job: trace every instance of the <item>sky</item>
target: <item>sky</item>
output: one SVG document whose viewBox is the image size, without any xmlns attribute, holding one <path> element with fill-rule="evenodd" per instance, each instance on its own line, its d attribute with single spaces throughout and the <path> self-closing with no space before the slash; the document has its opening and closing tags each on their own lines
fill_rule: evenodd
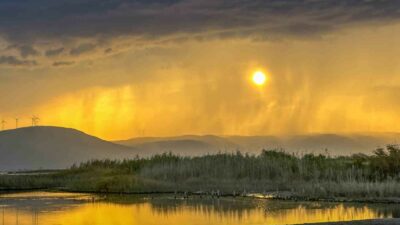
<svg viewBox="0 0 400 225">
<path fill-rule="evenodd" d="M 19 126 L 30 126 L 33 114 L 40 118 L 40 125 L 71 127 L 108 140 L 115 140 L 141 136 L 170 136 L 188 134 L 247 135 L 278 135 L 320 133 L 387 132 L 400 132 L 400 43 L 400 1 L 394 0 L 170 0 L 1 0 L 0 5 L 0 120 L 6 120 L 5 129 L 16 128 L 15 118 L 19 118 Z M 262 71 L 267 77 L 266 84 L 258 86 L 252 82 L 251 76 L 255 71 Z"/>
</svg>

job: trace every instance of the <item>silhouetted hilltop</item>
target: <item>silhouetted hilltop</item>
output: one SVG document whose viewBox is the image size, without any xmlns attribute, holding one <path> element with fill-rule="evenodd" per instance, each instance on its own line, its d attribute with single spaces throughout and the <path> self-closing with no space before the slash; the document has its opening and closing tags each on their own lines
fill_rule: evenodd
<svg viewBox="0 0 400 225">
<path fill-rule="evenodd" d="M 46 127 L 38 126 L 36 127 L 29 127 L 3 131 L 0 132 L 0 170 L 36 169 L 43 168 L 48 169 L 65 168 L 70 166 L 74 163 L 85 161 L 92 159 L 101 159 L 108 158 L 117 159 L 136 155 L 135 151 L 131 148 L 103 140 L 74 129 L 55 127 Z"/>
</svg>

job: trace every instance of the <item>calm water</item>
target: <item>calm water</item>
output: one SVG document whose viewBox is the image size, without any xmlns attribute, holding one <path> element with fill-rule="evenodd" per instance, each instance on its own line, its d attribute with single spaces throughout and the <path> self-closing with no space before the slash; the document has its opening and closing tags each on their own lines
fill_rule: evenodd
<svg viewBox="0 0 400 225">
<path fill-rule="evenodd" d="M 311 222 L 337 221 L 397 217 L 400 211 L 400 207 L 395 205 L 371 204 L 348 204 L 305 202 L 291 202 L 260 199 L 238 198 L 224 198 L 216 199 L 195 197 L 191 199 L 175 199 L 171 196 L 163 195 L 150 197 L 146 196 L 109 196 L 105 199 L 90 195 L 80 194 L 33 192 L 32 193 L 0 194 L 0 225 L 12 225 L 16 224 L 25 225 L 37 224 L 46 225 L 113 225 L 171 225 L 228 225 L 234 225 L 239 224 L 243 225 L 270 224 L 295 224 Z"/>
</svg>

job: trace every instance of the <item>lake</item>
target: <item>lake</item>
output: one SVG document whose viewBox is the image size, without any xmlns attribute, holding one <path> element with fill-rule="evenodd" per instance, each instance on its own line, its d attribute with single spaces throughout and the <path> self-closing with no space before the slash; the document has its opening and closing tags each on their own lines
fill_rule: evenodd
<svg viewBox="0 0 400 225">
<path fill-rule="evenodd" d="M 38 224 L 43 225 L 129 225 L 225 225 L 253 225 L 260 224 L 267 225 L 296 224 L 316 222 L 357 220 L 379 218 L 394 218 L 400 216 L 400 207 L 394 204 L 364 204 L 309 202 L 300 202 L 245 198 L 239 197 L 235 198 L 231 197 L 216 198 L 193 196 L 188 199 L 176 198 L 171 195 L 111 195 L 105 196 L 84 194 L 43 192 L 28 192 L 30 193 L 0 194 L 0 225 L 34 225 Z"/>
</svg>

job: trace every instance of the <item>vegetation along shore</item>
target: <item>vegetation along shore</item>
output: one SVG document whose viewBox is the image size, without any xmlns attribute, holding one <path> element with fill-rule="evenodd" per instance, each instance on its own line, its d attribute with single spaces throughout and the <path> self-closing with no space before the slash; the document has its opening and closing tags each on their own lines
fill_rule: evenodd
<svg viewBox="0 0 400 225">
<path fill-rule="evenodd" d="M 318 154 L 290 154 L 280 150 L 264 150 L 258 155 L 243 154 L 239 152 L 234 154 L 224 153 L 194 157 L 184 157 L 167 153 L 146 158 L 137 158 L 122 160 L 94 160 L 72 166 L 66 170 L 0 175 L 0 190 L 50 189 L 68 191 L 110 193 L 180 193 L 223 195 L 251 195 L 257 197 L 328 200 L 400 202 L 400 148 L 394 144 L 386 147 L 377 149 L 370 155 L 356 154 L 349 156 L 333 156 Z"/>
</svg>

